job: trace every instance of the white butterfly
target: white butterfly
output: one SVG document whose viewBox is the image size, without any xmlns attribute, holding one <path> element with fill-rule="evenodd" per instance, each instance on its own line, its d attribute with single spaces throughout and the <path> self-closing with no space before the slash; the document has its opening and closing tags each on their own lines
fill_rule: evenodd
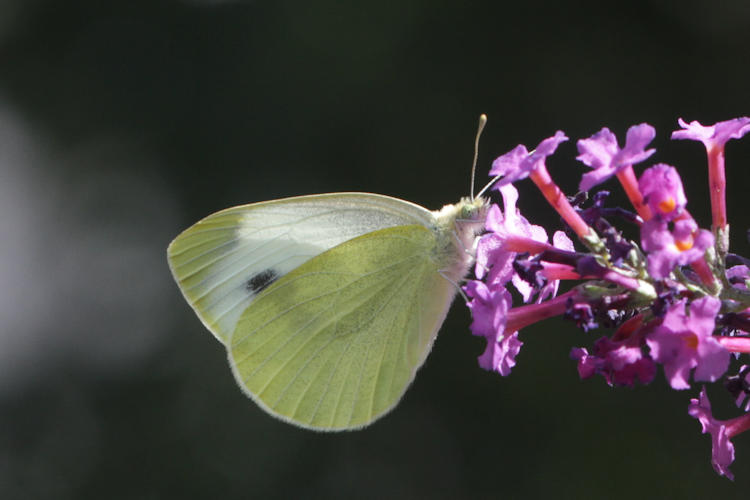
<svg viewBox="0 0 750 500">
<path fill-rule="evenodd" d="M 169 266 L 183 294 L 204 324 L 227 348 L 230 366 L 240 387 L 267 412 L 291 423 L 316 430 L 340 430 L 364 427 L 389 411 L 399 401 L 425 359 L 457 291 L 457 284 L 470 269 L 475 238 L 483 229 L 487 206 L 485 198 L 465 199 L 434 212 L 404 200 L 370 193 L 333 193 L 283 199 L 229 208 L 209 216 L 181 233 L 168 247 Z"/>
</svg>

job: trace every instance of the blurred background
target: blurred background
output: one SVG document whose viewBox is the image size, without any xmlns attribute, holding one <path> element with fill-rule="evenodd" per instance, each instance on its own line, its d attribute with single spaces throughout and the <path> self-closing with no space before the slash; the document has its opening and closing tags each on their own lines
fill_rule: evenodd
<svg viewBox="0 0 750 500">
<path fill-rule="evenodd" d="M 631 390 L 608 388 L 601 377 L 581 382 L 568 355 L 571 346 L 590 346 L 594 339 L 568 323 L 548 321 L 522 331 L 525 346 L 510 378 L 481 370 L 475 362 L 485 343 L 469 334 L 469 311 L 457 300 L 423 369 L 397 409 L 365 431 L 330 435 L 301 430 L 269 417 L 236 388 L 222 346 L 202 327 L 171 279 L 164 252 L 171 239 L 199 218 L 232 205 L 310 193 L 359 190 L 398 196 L 434 209 L 468 194 L 472 145 L 478 114 L 488 113 L 489 123 L 481 143 L 478 177 L 483 184 L 492 159 L 522 142 L 531 148 L 560 128 L 571 138 L 547 164 L 560 185 L 573 195 L 584 167 L 575 161 L 575 141 L 608 125 L 622 139 L 628 126 L 646 121 L 657 127 L 655 162 L 675 163 L 683 174 L 692 213 L 706 226 L 710 223 L 703 145 L 668 139 L 679 117 L 708 124 L 750 113 L 749 3 L 739 0 L 719 2 L 639 0 L 610 6 L 598 1 L 460 2 L 416 0 L 397 2 L 161 0 L 97 1 L 1 0 L 0 5 L 0 498 L 422 498 L 634 498 L 746 498 L 750 481 L 750 434 L 736 438 L 735 484 L 716 475 L 710 466 L 710 440 L 685 410 L 697 390 L 673 392 L 660 374 L 652 385 Z M 728 145 L 729 211 L 735 252 L 747 254 L 748 138 Z M 522 185 L 520 207 L 530 220 L 554 229 L 559 220 L 530 185 Z M 736 415 L 726 394 L 711 392 L 718 417 Z"/>
</svg>

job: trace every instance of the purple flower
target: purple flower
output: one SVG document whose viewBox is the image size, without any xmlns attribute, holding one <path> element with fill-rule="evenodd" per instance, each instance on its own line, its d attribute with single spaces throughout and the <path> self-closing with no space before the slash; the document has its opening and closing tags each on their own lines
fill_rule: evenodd
<svg viewBox="0 0 750 500">
<path fill-rule="evenodd" d="M 702 257 L 708 248 L 714 244 L 714 238 L 710 231 L 699 229 L 693 219 L 683 219 L 675 221 L 673 230 L 669 231 L 669 223 L 660 217 L 656 217 L 644 223 L 641 229 L 642 248 L 648 253 L 648 270 L 652 277 L 659 279 L 666 278 L 676 266 L 688 264 Z"/>
<path fill-rule="evenodd" d="M 504 211 L 501 211 L 497 205 L 491 205 L 486 218 L 485 227 L 489 232 L 480 238 L 477 247 L 475 273 L 478 279 L 483 279 L 488 274 L 486 282 L 491 285 L 503 285 L 513 278 L 514 274 L 512 264 L 517 252 L 507 248 L 505 244 L 510 237 L 526 238 L 540 242 L 547 242 L 547 233 L 541 226 L 531 225 L 520 213 L 516 206 L 518 191 L 511 185 L 506 185 L 500 189 L 503 199 Z"/>
<path fill-rule="evenodd" d="M 688 380 L 692 369 L 695 368 L 694 379 L 698 381 L 715 381 L 725 373 L 729 365 L 730 353 L 712 336 L 715 326 L 715 320 L 721 306 L 721 300 L 708 296 L 693 301 L 689 306 L 690 315 L 686 314 L 685 308 L 687 301 L 683 299 L 673 304 L 667 311 L 661 324 L 657 326 L 646 336 L 646 341 L 651 351 L 652 358 L 657 362 L 663 364 L 666 377 L 674 389 L 686 389 L 690 387 Z"/>
<path fill-rule="evenodd" d="M 672 220 L 681 214 L 687 202 L 680 176 L 674 167 L 664 164 L 657 164 L 645 170 L 641 176 L 638 183 L 639 190 L 654 215 L 663 217 L 667 220 Z"/>
<path fill-rule="evenodd" d="M 588 138 L 579 140 L 577 144 L 579 153 L 577 159 L 594 170 L 583 175 L 579 187 L 580 191 L 587 191 L 615 175 L 623 168 L 645 160 L 654 153 L 656 149 L 644 149 L 655 137 L 655 128 L 645 123 L 629 127 L 627 134 L 625 147 L 620 149 L 615 135 L 606 127 Z"/>
<path fill-rule="evenodd" d="M 733 287 L 738 288 L 743 290 L 747 290 L 746 282 L 750 277 L 750 269 L 745 265 L 737 265 L 730 268 L 726 270 L 726 276 L 729 282 L 732 283 Z"/>
<path fill-rule="evenodd" d="M 524 145 L 519 145 L 509 152 L 501 156 L 494 160 L 490 173 L 491 176 L 503 175 L 503 178 L 495 185 L 495 189 L 528 177 L 532 171 L 544 165 L 546 157 L 554 153 L 559 144 L 568 140 L 568 139 L 562 131 L 557 131 L 555 135 L 542 141 L 533 152 L 529 152 Z"/>
<path fill-rule="evenodd" d="M 479 336 L 486 336 L 494 335 L 496 331 L 503 328 L 508 310 L 511 304 L 511 298 L 502 293 L 503 289 L 499 288 L 493 291 L 485 283 L 475 280 L 470 280 L 463 288 L 469 297 L 473 299 L 467 304 L 472 314 L 472 323 L 470 327 L 474 335 Z"/>
<path fill-rule="evenodd" d="M 570 357 L 573 360 L 578 361 L 578 371 L 580 379 L 588 379 L 600 371 L 599 366 L 603 365 L 601 358 L 595 355 L 589 355 L 587 348 L 571 348 Z M 606 382 L 611 385 L 609 380 Z"/>
<path fill-rule="evenodd" d="M 559 286 L 560 280 L 550 280 L 544 285 L 540 289 L 535 302 L 540 303 L 548 298 L 556 297 Z M 573 252 L 575 249 L 573 242 L 563 231 L 556 231 L 553 235 L 553 246 L 559 249 L 566 251 Z M 525 295 L 524 297 L 525 301 L 528 302 Z"/>
<path fill-rule="evenodd" d="M 706 250 L 714 244 L 713 235 L 708 231 L 699 229 L 695 221 L 683 211 L 687 202 L 679 175 L 674 167 L 664 164 L 658 164 L 644 171 L 639 181 L 638 188 L 648 205 L 653 217 L 642 225 L 641 230 L 642 247 L 648 254 L 648 268 L 653 277 L 660 279 L 667 278 L 675 266 L 688 264 L 702 257 Z M 673 221 L 674 228 L 670 230 L 669 222 Z"/>
<path fill-rule="evenodd" d="M 484 227 L 490 232 L 481 237 L 477 245 L 475 275 L 491 286 L 503 286 L 510 280 L 523 298 L 524 302 L 530 302 L 533 295 L 538 291 L 536 303 L 556 295 L 559 283 L 558 279 L 534 285 L 520 276 L 514 267 L 514 261 L 519 252 L 528 252 L 532 254 L 539 251 L 539 243 L 547 245 L 548 239 L 547 234 L 543 227 L 530 224 L 515 206 L 519 194 L 513 185 L 509 184 L 500 188 L 504 203 L 504 213 L 495 205 L 490 206 Z M 573 251 L 574 247 L 572 242 L 563 232 L 559 231 L 554 234 L 554 247 L 567 251 Z"/>
<path fill-rule="evenodd" d="M 731 139 L 738 139 L 745 135 L 750 129 L 750 117 L 742 117 L 720 122 L 710 126 L 703 126 L 698 121 L 694 121 L 687 123 L 681 118 L 677 121 L 683 130 L 673 131 L 671 139 L 689 139 L 702 142 L 708 151 L 715 148 L 723 148 L 726 142 Z"/>
<path fill-rule="evenodd" d="M 507 313 L 511 306 L 511 297 L 509 292 L 501 287 L 494 289 L 489 288 L 482 281 L 469 281 L 464 289 L 468 296 L 472 299 L 468 304 L 472 314 L 473 321 L 471 325 L 472 333 L 477 336 L 484 336 L 487 341 L 486 350 L 478 358 L 479 366 L 485 369 L 497 371 L 504 376 L 509 375 L 512 367 L 515 366 L 515 357 L 520 350 L 522 343 L 518 338 L 518 332 L 505 332 Z"/>
<path fill-rule="evenodd" d="M 496 371 L 503 376 L 509 375 L 516 363 L 515 358 L 519 352 L 523 344 L 518 338 L 518 331 L 506 334 L 498 337 L 497 341 L 493 342 L 488 338 L 488 340 L 485 352 L 478 358 L 479 364 L 483 369 Z"/>
<path fill-rule="evenodd" d="M 519 274 L 519 261 L 517 258 L 514 262 L 513 272 L 511 279 L 512 283 L 521 295 L 524 303 L 529 303 L 536 292 L 536 298 L 534 302 L 538 304 L 550 297 L 556 296 L 559 286 L 559 279 L 554 279 L 547 281 L 543 274 L 544 266 L 539 260 L 533 259 L 527 260 L 527 272 Z M 553 237 L 553 247 L 569 252 L 574 252 L 574 246 L 572 241 L 563 231 L 556 231 Z M 535 241 L 542 243 L 547 243 L 547 236 L 543 228 L 536 226 L 540 229 L 530 236 Z"/>
<path fill-rule="evenodd" d="M 604 377 L 608 385 L 612 385 L 634 387 L 637 378 L 642 384 L 648 384 L 653 380 L 656 370 L 654 362 L 648 355 L 644 355 L 638 340 L 627 339 L 623 341 L 614 341 L 606 337 L 602 337 L 594 344 L 593 353 L 589 354 L 585 348 L 573 348 L 570 355 L 572 360 L 578 360 L 578 371 L 581 379 L 587 379 L 598 373 Z"/>
<path fill-rule="evenodd" d="M 712 438 L 712 464 L 716 472 L 727 477 L 733 481 L 734 477 L 729 467 L 734 460 L 734 447 L 731 442 L 727 427 L 724 422 L 716 419 L 712 416 L 710 403 L 704 386 L 701 391 L 700 395 L 700 399 L 691 399 L 688 411 L 689 415 L 699 420 L 702 427 L 702 433 L 710 433 Z"/>
</svg>

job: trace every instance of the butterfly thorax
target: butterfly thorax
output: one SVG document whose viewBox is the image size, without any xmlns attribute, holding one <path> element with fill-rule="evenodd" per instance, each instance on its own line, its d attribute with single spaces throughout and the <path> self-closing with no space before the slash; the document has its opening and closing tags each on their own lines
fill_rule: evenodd
<svg viewBox="0 0 750 500">
<path fill-rule="evenodd" d="M 438 240 L 438 252 L 436 256 L 442 271 L 447 277 L 456 282 L 460 280 L 466 275 L 474 261 L 476 241 L 478 236 L 484 231 L 485 220 L 488 209 L 488 201 L 483 198 L 470 199 L 464 198 L 457 203 L 445 206 L 438 211 L 433 212 L 436 220 L 435 230 Z"/>
</svg>

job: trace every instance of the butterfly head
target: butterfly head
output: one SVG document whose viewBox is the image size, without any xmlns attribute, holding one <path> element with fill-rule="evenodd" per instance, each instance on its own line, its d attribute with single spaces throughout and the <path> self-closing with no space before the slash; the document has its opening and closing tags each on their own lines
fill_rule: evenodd
<svg viewBox="0 0 750 500">
<path fill-rule="evenodd" d="M 489 208 L 489 201 L 485 198 L 478 197 L 474 199 L 464 198 L 456 205 L 457 211 L 454 227 L 460 239 L 466 243 L 472 242 L 480 234 L 484 232 L 486 216 Z"/>
<path fill-rule="evenodd" d="M 456 204 L 444 206 L 440 211 L 434 213 L 437 222 L 436 232 L 440 242 L 437 246 L 440 250 L 439 257 L 444 275 L 455 282 L 459 281 L 468 271 L 474 259 L 475 245 L 478 236 L 484 232 L 485 221 L 489 206 L 488 200 L 484 198 L 464 198 Z"/>
<path fill-rule="evenodd" d="M 484 223 L 488 209 L 488 200 L 484 198 L 476 198 L 472 200 L 468 198 L 464 198 L 455 206 L 458 210 L 456 222 L 474 223 L 479 222 Z"/>
<path fill-rule="evenodd" d="M 444 206 L 441 210 L 435 213 L 439 228 L 446 233 L 455 233 L 455 235 L 467 249 L 472 247 L 474 239 L 484 231 L 485 220 L 489 207 L 489 201 L 485 198 L 463 198 L 456 204 Z"/>
</svg>

